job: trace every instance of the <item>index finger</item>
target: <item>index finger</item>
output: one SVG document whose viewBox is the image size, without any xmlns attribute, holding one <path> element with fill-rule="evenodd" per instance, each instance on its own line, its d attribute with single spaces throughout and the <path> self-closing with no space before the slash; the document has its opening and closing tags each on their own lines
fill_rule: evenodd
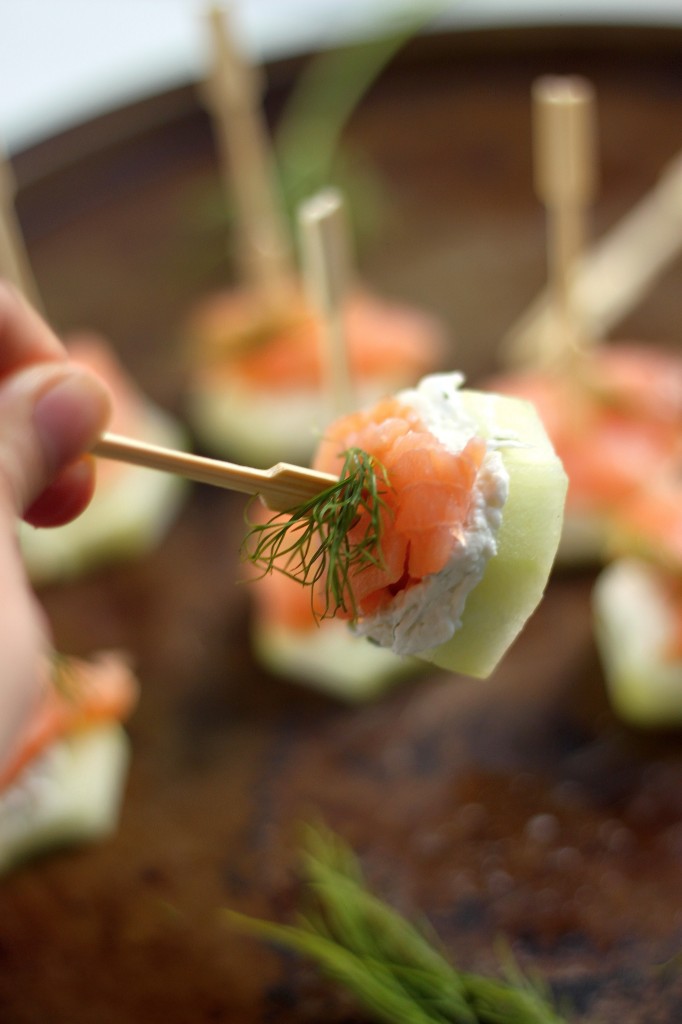
<svg viewBox="0 0 682 1024">
<path fill-rule="evenodd" d="M 0 379 L 14 371 L 35 362 L 62 360 L 67 358 L 63 345 L 39 315 L 13 286 L 4 280 L 0 280 Z"/>
</svg>

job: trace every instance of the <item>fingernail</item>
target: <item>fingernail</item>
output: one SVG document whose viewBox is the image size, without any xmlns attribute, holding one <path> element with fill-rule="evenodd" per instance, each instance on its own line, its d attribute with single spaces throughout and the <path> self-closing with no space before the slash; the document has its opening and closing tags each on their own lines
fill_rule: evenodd
<svg viewBox="0 0 682 1024">
<path fill-rule="evenodd" d="M 39 395 L 34 408 L 34 420 L 49 468 L 54 471 L 66 464 L 90 448 L 104 428 L 110 411 L 110 402 L 104 385 L 90 375 L 79 370 L 69 369 L 66 375 L 47 385 L 46 389 Z"/>
</svg>

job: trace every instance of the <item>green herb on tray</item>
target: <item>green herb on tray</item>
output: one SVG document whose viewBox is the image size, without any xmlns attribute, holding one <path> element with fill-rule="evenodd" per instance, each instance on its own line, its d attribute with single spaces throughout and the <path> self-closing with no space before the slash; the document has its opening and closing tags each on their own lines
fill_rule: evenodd
<svg viewBox="0 0 682 1024">
<path fill-rule="evenodd" d="M 314 960 L 325 975 L 346 987 L 377 1021 L 406 1024 L 567 1024 L 551 1003 L 550 996 L 539 983 L 529 981 L 515 966 L 507 967 L 505 979 L 487 978 L 455 968 L 438 948 L 436 942 L 367 890 L 357 859 L 340 839 L 327 830 L 309 828 L 306 832 L 303 856 L 303 875 L 307 898 L 296 925 L 277 924 L 226 911 L 229 925 Z"/>
</svg>

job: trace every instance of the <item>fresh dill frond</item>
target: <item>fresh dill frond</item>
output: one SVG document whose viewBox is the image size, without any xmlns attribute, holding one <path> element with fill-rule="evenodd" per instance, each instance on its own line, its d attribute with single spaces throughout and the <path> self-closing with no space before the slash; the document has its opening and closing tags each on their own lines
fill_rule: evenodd
<svg viewBox="0 0 682 1024">
<path fill-rule="evenodd" d="M 339 480 L 314 498 L 288 511 L 276 514 L 264 524 L 248 521 L 249 531 L 242 545 L 242 556 L 262 571 L 261 576 L 275 570 L 305 586 L 311 587 L 311 605 L 316 619 L 331 618 L 340 611 L 356 619 L 357 611 L 350 576 L 365 567 L 382 565 L 381 543 L 383 518 L 382 512 L 387 506 L 383 496 L 390 486 L 385 469 L 373 456 L 357 447 L 351 447 L 344 454 L 344 461 Z M 359 537 L 351 536 L 351 531 L 362 519 L 366 519 L 366 529 Z"/>
<path fill-rule="evenodd" d="M 314 960 L 326 975 L 348 988 L 377 1021 L 412 1024 L 565 1024 L 552 1005 L 548 995 L 529 981 L 518 969 L 507 966 L 506 979 L 490 978 L 462 971 L 452 966 L 436 942 L 367 890 L 358 862 L 350 849 L 329 830 L 309 827 L 304 841 L 303 878 L 307 898 L 295 925 L 276 924 L 227 911 L 227 923 L 255 936 Z"/>
</svg>

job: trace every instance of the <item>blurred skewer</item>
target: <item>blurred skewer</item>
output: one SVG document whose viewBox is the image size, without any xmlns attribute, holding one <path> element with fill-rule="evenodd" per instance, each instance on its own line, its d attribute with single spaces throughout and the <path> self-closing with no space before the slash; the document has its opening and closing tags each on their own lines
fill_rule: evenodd
<svg viewBox="0 0 682 1024">
<path fill-rule="evenodd" d="M 585 231 L 585 211 L 593 196 L 595 184 L 593 93 L 590 83 L 578 76 L 544 76 L 535 82 L 532 90 L 533 114 L 534 174 L 536 193 L 547 210 L 549 302 L 553 312 L 554 329 L 542 337 L 543 361 L 554 362 L 583 346 L 588 339 L 573 296 L 573 286 L 576 267 L 584 247 Z"/>
<path fill-rule="evenodd" d="M 106 432 L 92 450 L 95 455 L 149 468 L 178 474 L 194 481 L 250 494 L 257 494 L 272 511 L 285 511 L 315 497 L 338 480 L 335 476 L 284 463 L 263 470 L 150 445 Z M 326 190 L 302 205 L 300 213 L 302 246 L 310 299 L 319 313 L 329 367 L 330 386 L 334 400 L 345 405 L 350 401 L 350 383 L 342 319 L 348 272 L 347 247 L 341 197 L 335 190 Z"/>
<path fill-rule="evenodd" d="M 213 114 L 226 192 L 236 197 L 244 260 L 243 275 L 260 293 L 264 303 L 275 306 L 290 299 L 293 270 L 286 232 L 276 197 L 271 155 L 260 108 L 257 72 L 243 59 L 229 31 L 224 10 L 212 6 L 208 13 L 215 61 L 203 93 Z M 259 496 L 272 511 L 285 511 L 312 499 L 339 480 L 335 476 L 282 462 L 263 470 L 156 446 L 106 432 L 92 450 L 96 456 L 172 473 L 200 482 Z M 313 198 L 301 212 L 301 238 L 310 301 L 318 311 L 325 340 L 331 393 L 335 404 L 350 408 L 351 392 L 343 324 L 343 308 L 348 280 L 348 253 L 342 200 L 332 189 Z"/>
<path fill-rule="evenodd" d="M 322 343 L 322 355 L 326 371 L 327 389 L 333 412 L 336 416 L 349 412 L 355 407 L 349 360 L 344 315 L 350 275 L 350 260 L 347 224 L 342 196 L 337 189 L 329 188 L 321 191 L 299 206 L 298 217 L 303 277 L 308 300 L 318 316 Z"/>
<path fill-rule="evenodd" d="M 658 275 L 682 250 L 682 155 L 678 155 L 665 168 L 657 183 L 580 261 L 575 271 L 573 285 L 573 303 L 588 335 L 594 339 L 602 338 L 635 306 Z M 548 293 L 544 292 L 529 306 L 502 341 L 503 355 L 509 363 L 535 363 L 543 339 L 555 329 L 554 313 Z"/>
<path fill-rule="evenodd" d="M 0 146 L 0 273 L 15 285 L 18 289 L 37 309 L 42 310 L 43 306 L 27 253 L 17 217 L 14 203 L 16 191 L 15 179 L 9 160 Z"/>
<path fill-rule="evenodd" d="M 290 296 L 293 271 L 287 230 L 276 192 L 274 162 L 261 106 L 262 90 L 260 71 L 247 61 L 236 42 L 230 26 L 227 11 L 219 6 L 211 6 L 207 13 L 212 50 L 212 65 L 202 90 L 205 102 L 212 116 L 225 195 L 235 203 L 241 247 L 242 272 L 245 280 L 258 289 L 265 304 L 276 308 Z"/>
<path fill-rule="evenodd" d="M 153 445 L 106 432 L 91 450 L 94 455 L 156 470 L 173 473 L 194 481 L 254 495 L 258 494 L 272 511 L 286 511 L 314 498 L 327 488 L 338 482 L 338 477 L 282 462 L 266 470 L 262 470 Z"/>
</svg>

